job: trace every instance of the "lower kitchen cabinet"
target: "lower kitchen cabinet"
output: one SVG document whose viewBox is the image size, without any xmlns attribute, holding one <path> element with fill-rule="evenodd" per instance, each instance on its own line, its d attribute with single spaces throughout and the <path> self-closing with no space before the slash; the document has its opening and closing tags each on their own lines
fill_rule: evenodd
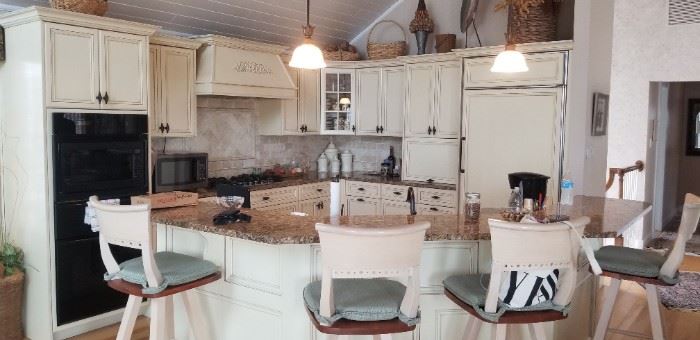
<svg viewBox="0 0 700 340">
<path fill-rule="evenodd" d="M 372 198 L 354 197 L 347 197 L 346 202 L 345 208 L 348 216 L 357 216 L 376 215 L 380 215 L 380 200 Z"/>
<path fill-rule="evenodd" d="M 308 216 L 321 217 L 325 217 L 330 215 L 330 199 L 326 197 L 327 198 L 322 198 L 306 200 L 299 202 L 299 208 L 297 211 L 307 214 Z"/>
<path fill-rule="evenodd" d="M 298 211 L 296 202 L 292 203 L 290 203 L 274 205 L 264 207 L 254 208 L 261 211 L 263 211 L 283 214 L 290 214 L 290 213 Z"/>
<path fill-rule="evenodd" d="M 432 181 L 440 183 L 456 184 L 458 180 L 460 152 L 458 140 L 454 139 L 420 138 L 405 138 L 403 144 L 403 179 L 417 181 Z"/>
<path fill-rule="evenodd" d="M 410 205 L 408 202 L 404 202 L 382 201 L 382 215 L 410 215 Z"/>
</svg>

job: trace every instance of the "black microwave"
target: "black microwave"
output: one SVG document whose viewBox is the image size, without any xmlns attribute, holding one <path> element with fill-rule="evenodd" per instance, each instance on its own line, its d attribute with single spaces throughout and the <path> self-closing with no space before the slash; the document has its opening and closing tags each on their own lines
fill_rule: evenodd
<svg viewBox="0 0 700 340">
<path fill-rule="evenodd" d="M 155 193 L 172 191 L 177 190 L 197 190 L 195 189 L 206 187 L 208 176 L 208 154 L 204 153 L 174 153 L 170 154 L 156 154 L 155 169 L 153 179 L 153 190 Z"/>
</svg>

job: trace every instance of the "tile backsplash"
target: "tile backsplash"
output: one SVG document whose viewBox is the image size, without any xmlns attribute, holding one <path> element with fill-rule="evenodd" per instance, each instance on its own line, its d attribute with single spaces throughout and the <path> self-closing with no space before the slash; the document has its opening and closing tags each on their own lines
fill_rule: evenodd
<svg viewBox="0 0 700 340">
<path fill-rule="evenodd" d="M 209 176 L 230 176 L 251 172 L 253 168 L 258 167 L 265 169 L 277 164 L 286 164 L 294 161 L 307 165 L 315 171 L 317 158 L 331 140 L 341 151 L 350 150 L 354 156 L 353 167 L 355 171 L 378 171 L 380 164 L 388 155 L 390 145 L 394 147 L 396 157 L 401 158 L 401 138 L 391 137 L 356 136 L 323 136 L 317 135 L 295 136 L 261 136 L 257 134 L 256 99 L 209 96 L 199 96 L 198 101 L 197 136 L 190 138 L 153 138 L 152 148 L 158 152 L 207 152 L 209 156 Z"/>
</svg>

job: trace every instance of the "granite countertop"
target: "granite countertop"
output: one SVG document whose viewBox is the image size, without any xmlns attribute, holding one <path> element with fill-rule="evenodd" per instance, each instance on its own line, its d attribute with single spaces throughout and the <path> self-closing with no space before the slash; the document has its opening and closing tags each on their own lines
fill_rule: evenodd
<svg viewBox="0 0 700 340">
<path fill-rule="evenodd" d="M 212 217 L 225 209 L 212 203 L 201 203 L 196 206 L 154 210 L 150 213 L 152 222 L 270 244 L 302 244 L 319 243 L 318 235 L 315 229 L 315 223 L 322 223 L 371 227 L 410 224 L 425 221 L 432 223 L 426 234 L 426 241 L 457 240 L 489 240 L 490 236 L 487 220 L 491 218 L 500 218 L 500 209 L 482 209 L 480 220 L 471 224 L 462 217 L 455 215 L 430 216 L 426 215 L 408 216 L 344 216 L 336 218 L 324 217 L 304 217 L 247 209 L 241 210 L 252 217 L 251 223 L 237 223 L 219 226 L 213 224 Z M 587 238 L 614 238 L 651 210 L 651 205 L 643 202 L 595 197 L 576 196 L 573 206 L 564 207 L 561 212 L 573 218 L 589 215 L 591 221 L 584 231 Z"/>
<path fill-rule="evenodd" d="M 339 177 L 342 179 L 356 181 L 385 184 L 408 186 L 419 188 L 424 188 L 444 190 L 456 190 L 456 185 L 450 184 L 421 182 L 415 181 L 404 181 L 399 177 L 389 177 L 383 176 L 370 172 L 354 172 L 351 174 L 344 174 Z M 250 191 L 255 191 L 273 189 L 330 181 L 332 177 L 330 175 L 313 172 L 297 177 L 287 178 L 281 181 L 267 184 L 254 185 L 249 187 Z M 198 190 L 199 197 L 207 197 L 216 196 L 215 190 L 206 188 Z"/>
</svg>

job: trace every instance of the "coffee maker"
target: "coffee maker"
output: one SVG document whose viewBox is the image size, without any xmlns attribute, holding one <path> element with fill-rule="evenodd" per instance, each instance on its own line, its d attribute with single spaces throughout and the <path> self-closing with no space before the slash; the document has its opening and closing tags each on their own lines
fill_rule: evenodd
<svg viewBox="0 0 700 340">
<path fill-rule="evenodd" d="M 544 202 L 546 197 L 547 189 L 547 183 L 550 177 L 541 174 L 526 172 L 520 172 L 516 173 L 509 173 L 508 178 L 511 190 L 519 186 L 523 199 L 531 199 L 535 202 Z"/>
</svg>

